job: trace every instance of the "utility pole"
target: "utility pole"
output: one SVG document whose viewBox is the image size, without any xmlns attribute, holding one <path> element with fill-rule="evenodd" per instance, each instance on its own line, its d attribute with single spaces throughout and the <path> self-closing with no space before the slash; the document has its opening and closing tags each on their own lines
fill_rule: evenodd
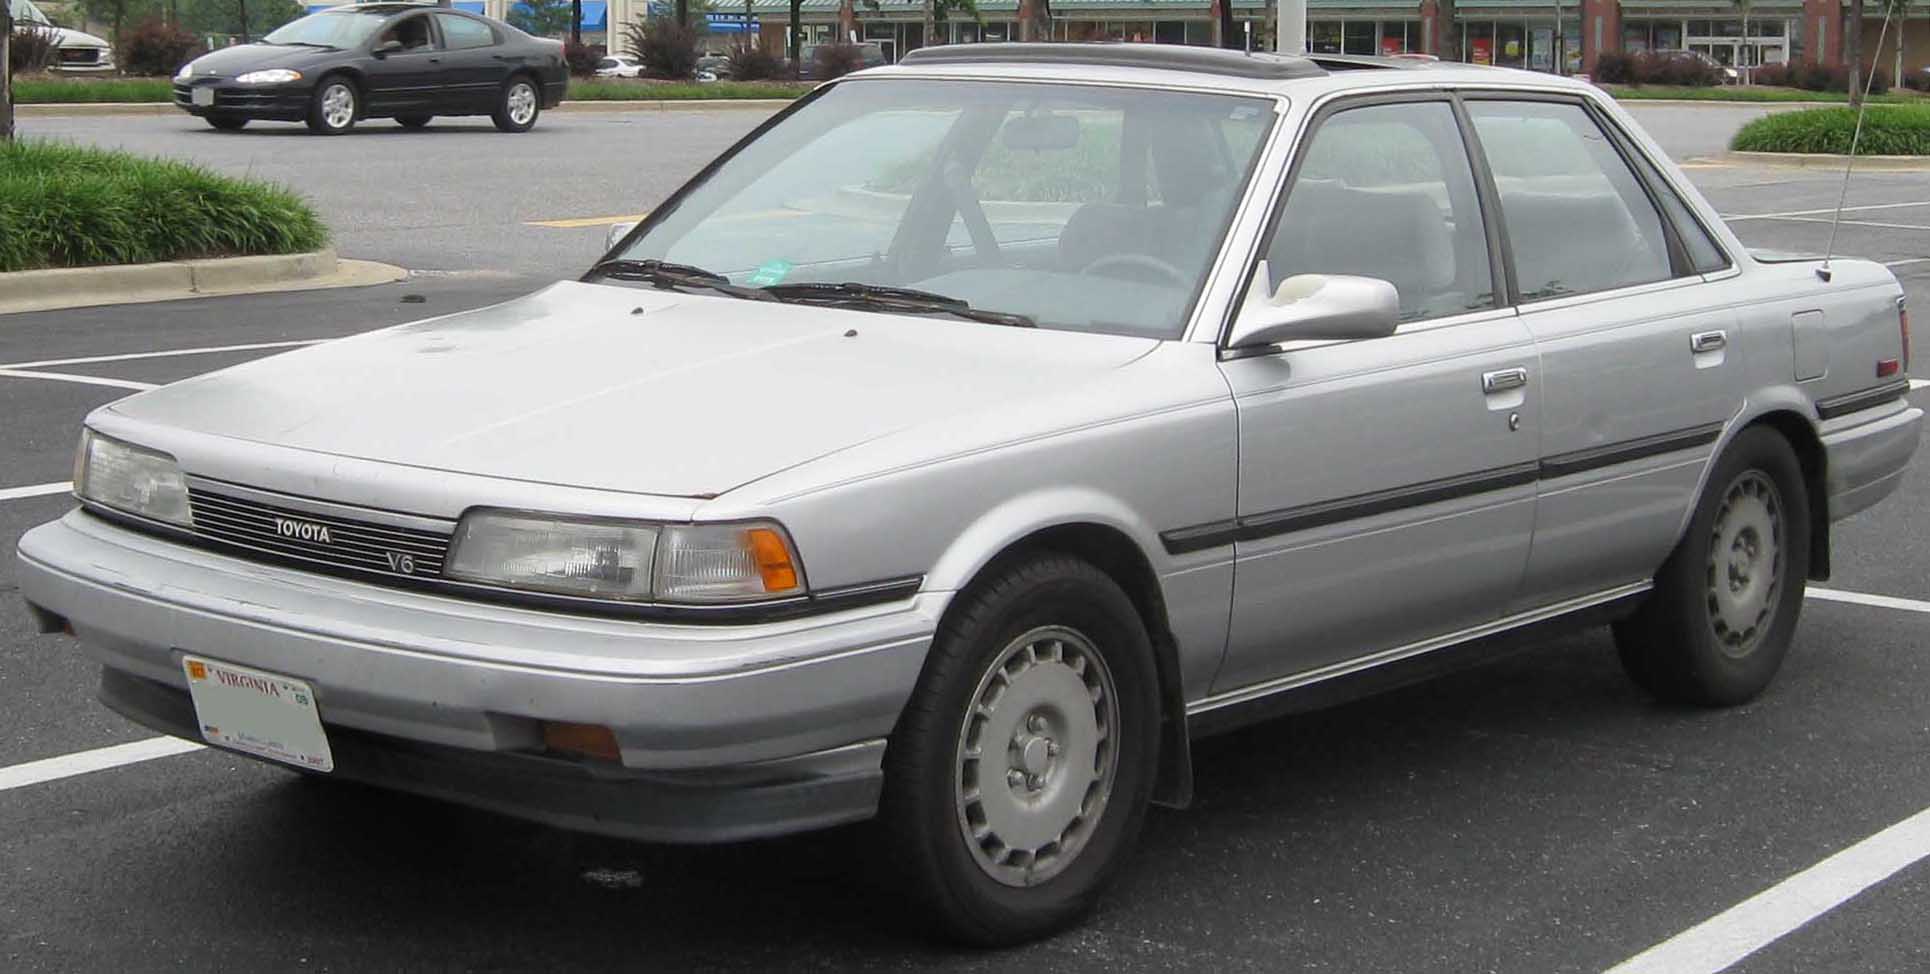
<svg viewBox="0 0 1930 974">
<path fill-rule="evenodd" d="M 14 135 L 14 111 L 11 90 L 12 73 L 10 48 L 13 32 L 13 22 L 10 2 L 0 3 L 0 141 L 11 141 Z"/>
<path fill-rule="evenodd" d="M 1307 0 L 1277 0 L 1277 34 L 1275 51 L 1282 54 L 1301 54 L 1307 51 L 1306 25 L 1307 21 Z"/>
</svg>

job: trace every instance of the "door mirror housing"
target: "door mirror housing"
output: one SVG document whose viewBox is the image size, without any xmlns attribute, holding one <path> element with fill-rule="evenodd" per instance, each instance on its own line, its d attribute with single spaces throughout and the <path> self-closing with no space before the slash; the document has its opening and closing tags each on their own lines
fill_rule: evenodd
<svg viewBox="0 0 1930 974">
<path fill-rule="evenodd" d="M 1304 274 L 1287 277 L 1272 294 L 1265 293 L 1270 276 L 1266 263 L 1262 261 L 1233 327 L 1228 344 L 1229 348 L 1256 348 L 1291 340 L 1359 340 L 1392 336 L 1399 323 L 1399 298 L 1396 286 L 1385 280 L 1350 275 Z"/>
<path fill-rule="evenodd" d="M 399 40 L 391 39 L 377 44 L 370 53 L 377 58 L 382 58 L 390 54 L 403 50 L 403 45 Z"/>
<path fill-rule="evenodd" d="M 610 225 L 604 244 L 606 252 L 614 247 L 638 225 L 636 222 L 623 222 Z"/>
</svg>

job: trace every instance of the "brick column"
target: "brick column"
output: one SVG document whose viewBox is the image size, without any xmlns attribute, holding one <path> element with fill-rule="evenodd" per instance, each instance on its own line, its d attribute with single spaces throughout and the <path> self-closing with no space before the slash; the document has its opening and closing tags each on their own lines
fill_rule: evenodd
<svg viewBox="0 0 1930 974">
<path fill-rule="evenodd" d="M 1621 51 L 1621 34 L 1620 9 L 1618 0 L 1581 0 L 1581 43 L 1583 72 L 1592 75 L 1600 54 Z"/>
<path fill-rule="evenodd" d="M 1835 67 L 1844 63 L 1843 52 L 1844 9 L 1841 0 L 1804 0 L 1802 11 L 1803 62 Z"/>
<path fill-rule="evenodd" d="M 1446 33 L 1446 26 L 1443 22 L 1443 11 L 1439 0 L 1422 0 L 1419 6 L 1419 12 L 1421 19 L 1421 44 L 1419 52 L 1443 57 L 1442 40 Z"/>
</svg>

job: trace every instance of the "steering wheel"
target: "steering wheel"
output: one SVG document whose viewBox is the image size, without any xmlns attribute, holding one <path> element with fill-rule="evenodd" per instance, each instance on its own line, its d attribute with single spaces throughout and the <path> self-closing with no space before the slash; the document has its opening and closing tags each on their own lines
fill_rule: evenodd
<svg viewBox="0 0 1930 974">
<path fill-rule="evenodd" d="M 1155 271 L 1167 277 L 1182 289 L 1190 287 L 1192 282 L 1180 269 L 1165 260 L 1145 254 L 1122 253 L 1103 256 L 1084 266 L 1079 273 L 1086 275 L 1100 275 L 1105 269 L 1114 267 L 1144 269 Z"/>
</svg>

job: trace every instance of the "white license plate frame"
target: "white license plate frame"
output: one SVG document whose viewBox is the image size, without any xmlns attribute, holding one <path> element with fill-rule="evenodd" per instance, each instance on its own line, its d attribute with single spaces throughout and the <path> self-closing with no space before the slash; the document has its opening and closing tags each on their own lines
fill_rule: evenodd
<svg viewBox="0 0 1930 974">
<path fill-rule="evenodd" d="M 207 743 L 321 773 L 332 773 L 335 765 L 311 685 L 292 677 L 199 656 L 183 655 L 182 666 L 196 713 L 197 726 Z"/>
</svg>

